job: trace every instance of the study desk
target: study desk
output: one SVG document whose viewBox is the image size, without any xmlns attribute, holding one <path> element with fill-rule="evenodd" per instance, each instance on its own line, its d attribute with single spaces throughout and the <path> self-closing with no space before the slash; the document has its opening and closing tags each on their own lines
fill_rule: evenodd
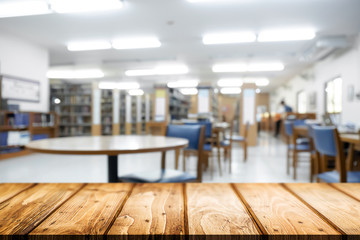
<svg viewBox="0 0 360 240">
<path fill-rule="evenodd" d="M 13 238 L 41 240 L 72 239 L 165 239 L 246 239 L 255 240 L 282 239 L 289 240 L 342 239 L 353 240 L 360 239 L 360 184 L 291 183 L 287 184 L 264 184 L 248 183 L 230 184 L 224 183 L 206 184 L 202 183 L 148 184 L 115 183 L 93 184 L 82 184 L 78 183 L 68 184 L 31 184 L 0 184 L 0 240 Z"/>
<path fill-rule="evenodd" d="M 26 145 L 27 149 L 37 152 L 45 153 L 64 154 L 81 154 L 104 155 L 108 155 L 108 182 L 118 182 L 118 155 L 121 154 L 146 153 L 151 152 L 162 152 L 162 166 L 164 169 L 166 151 L 173 150 L 177 150 L 185 147 L 189 144 L 187 139 L 159 136 L 149 136 L 127 135 L 121 135 L 117 136 L 101 136 L 79 137 L 70 137 L 45 139 L 31 142 Z"/>
</svg>

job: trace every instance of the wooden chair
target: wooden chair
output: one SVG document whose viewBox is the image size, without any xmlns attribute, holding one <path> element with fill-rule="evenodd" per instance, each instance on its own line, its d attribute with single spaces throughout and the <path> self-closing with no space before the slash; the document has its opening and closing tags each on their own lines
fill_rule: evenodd
<svg viewBox="0 0 360 240">
<path fill-rule="evenodd" d="M 165 152 L 162 152 L 161 163 L 161 171 L 143 172 L 130 174 L 125 176 L 120 177 L 120 181 L 125 182 L 136 182 L 140 183 L 153 182 L 163 183 L 176 182 L 202 182 L 202 168 L 203 164 L 202 161 L 204 156 L 203 153 L 203 148 L 205 140 L 205 126 L 196 126 L 174 125 L 168 125 L 166 136 L 171 137 L 175 137 L 188 139 L 189 143 L 187 149 L 197 151 L 197 172 L 196 177 L 190 174 L 182 171 L 169 169 L 165 169 Z"/>
<path fill-rule="evenodd" d="M 225 140 L 221 141 L 219 146 L 224 150 L 224 160 L 228 159 L 229 161 L 229 173 L 231 173 L 232 155 L 232 151 L 233 133 L 233 122 L 231 122 L 230 127 L 230 135 L 225 138 Z M 245 153 L 245 148 L 244 151 Z"/>
<path fill-rule="evenodd" d="M 343 182 L 356 183 L 360 182 L 360 171 L 347 171 L 346 167 L 346 163 L 343 145 L 340 139 L 339 134 L 336 128 L 332 126 L 331 127 L 325 126 L 327 127 L 314 126 L 314 141 L 316 149 L 322 156 L 328 156 L 335 157 L 335 170 L 325 172 L 318 174 L 318 181 L 326 182 L 330 183 Z"/>
<path fill-rule="evenodd" d="M 167 127 L 167 123 L 165 122 L 147 122 L 146 125 L 146 134 L 148 135 L 161 136 L 165 136 L 166 134 Z"/>
<path fill-rule="evenodd" d="M 231 128 L 231 137 L 229 136 L 228 135 L 227 139 L 232 139 L 232 142 L 235 142 L 241 144 L 243 148 L 243 156 L 245 163 L 247 159 L 248 146 L 247 139 L 247 138 L 250 125 L 248 122 L 245 126 L 244 136 L 232 135 L 233 130 Z"/>
<path fill-rule="evenodd" d="M 298 154 L 301 153 L 306 152 L 311 153 L 311 149 L 309 143 L 309 141 L 299 141 L 298 137 L 300 137 L 295 133 L 294 135 L 294 126 L 305 125 L 305 121 L 303 120 L 297 120 L 293 121 L 285 121 L 284 126 L 286 136 L 287 140 L 287 174 L 291 173 L 290 172 L 290 159 L 292 155 L 293 176 L 293 179 L 296 179 L 296 173 L 298 162 Z"/>
<path fill-rule="evenodd" d="M 203 152 L 204 156 L 203 161 L 205 167 L 208 168 L 209 158 L 213 159 L 213 150 L 215 146 L 219 146 L 219 142 L 217 137 L 213 135 L 215 134 L 213 132 L 212 123 L 210 122 L 205 121 L 203 122 L 193 122 L 185 123 L 185 125 L 196 125 L 205 126 L 205 143 L 203 147 Z M 183 169 L 185 172 L 186 164 L 186 158 L 192 155 L 197 154 L 197 152 L 192 150 L 184 149 L 183 154 Z M 221 156 L 218 156 L 218 164 L 220 175 L 221 177 L 222 173 L 220 157 Z M 212 162 L 211 163 L 211 177 L 213 172 Z M 219 147 L 218 150 L 218 155 L 220 154 L 219 151 Z"/>
</svg>

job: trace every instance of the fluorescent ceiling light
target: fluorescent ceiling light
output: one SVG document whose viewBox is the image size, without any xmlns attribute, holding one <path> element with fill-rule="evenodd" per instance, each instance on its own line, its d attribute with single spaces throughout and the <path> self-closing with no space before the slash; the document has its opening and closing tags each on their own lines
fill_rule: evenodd
<svg viewBox="0 0 360 240">
<path fill-rule="evenodd" d="M 67 45 L 67 49 L 70 51 L 79 51 L 96 50 L 109 49 L 111 48 L 111 44 L 107 41 L 91 41 L 87 42 L 74 42 L 70 43 Z"/>
<path fill-rule="evenodd" d="M 167 83 L 167 86 L 170 88 L 193 88 L 198 86 L 198 82 L 200 82 L 197 80 L 180 80 L 176 81 Z"/>
<path fill-rule="evenodd" d="M 129 95 L 134 96 L 140 96 L 144 94 L 144 91 L 140 89 L 133 89 L 128 91 Z"/>
<path fill-rule="evenodd" d="M 111 82 L 101 81 L 100 83 L 99 81 L 98 87 L 101 89 L 114 89 L 125 90 L 136 89 L 140 88 L 140 85 L 136 82 Z"/>
<path fill-rule="evenodd" d="M 287 41 L 308 40 L 315 38 L 316 34 L 314 30 L 310 29 L 294 29 L 290 30 L 286 30 L 266 31 L 260 32 L 258 36 L 258 41 L 261 42 L 266 42 Z"/>
<path fill-rule="evenodd" d="M 194 95 L 198 94 L 198 89 L 196 88 L 182 88 L 178 90 L 184 95 Z"/>
<path fill-rule="evenodd" d="M 49 0 L 50 6 L 51 4 L 51 9 L 58 13 L 72 13 L 81 12 L 102 11 L 119 9 L 123 7 L 123 3 L 119 0 Z"/>
<path fill-rule="evenodd" d="M 247 65 L 243 64 L 215 64 L 212 68 L 213 72 L 246 72 L 247 70 Z"/>
<path fill-rule="evenodd" d="M 223 78 L 225 79 L 220 79 L 217 83 L 218 86 L 221 87 L 240 87 L 244 84 L 243 83 L 242 79 L 234 78 Z"/>
<path fill-rule="evenodd" d="M 112 41 L 112 44 L 113 48 L 118 49 L 132 49 L 151 48 L 157 48 L 161 46 L 161 42 L 158 39 L 154 38 L 135 38 L 133 39 L 117 39 Z"/>
<path fill-rule="evenodd" d="M 274 71 L 281 71 L 284 69 L 284 65 L 281 63 L 274 62 L 272 63 L 261 63 L 241 64 L 217 64 L 213 65 L 212 70 L 214 72 L 253 72 Z"/>
<path fill-rule="evenodd" d="M 256 72 L 273 71 L 280 71 L 284 70 L 284 66 L 282 63 L 278 63 L 274 62 L 275 63 L 259 63 L 249 64 L 248 67 L 248 72 Z"/>
<path fill-rule="evenodd" d="M 104 73 L 99 69 L 83 69 L 81 70 L 49 70 L 47 73 L 47 78 L 56 79 L 79 79 L 96 78 L 100 78 L 104 77 Z"/>
<path fill-rule="evenodd" d="M 23 16 L 36 15 L 47 14 L 51 12 L 46 1 L 44 0 L 25 0 L 21 1 L 7 1 L 0 4 L 0 16 L 1 18 L 10 17 Z"/>
<path fill-rule="evenodd" d="M 128 76 L 142 76 L 161 75 L 171 75 L 184 74 L 188 73 L 188 69 L 187 66 L 182 65 L 179 65 L 175 66 L 165 66 L 157 67 L 153 69 L 145 69 L 133 70 L 129 70 L 125 71 L 125 75 Z"/>
<path fill-rule="evenodd" d="M 241 92 L 241 88 L 221 88 L 220 91 L 221 94 L 240 94 Z"/>
<path fill-rule="evenodd" d="M 212 44 L 223 44 L 238 43 L 253 42 L 256 40 L 256 36 L 254 33 L 248 32 L 244 32 L 242 33 L 237 33 L 217 34 L 209 34 L 204 36 L 202 42 L 203 40 L 203 44 L 207 45 Z"/>
</svg>

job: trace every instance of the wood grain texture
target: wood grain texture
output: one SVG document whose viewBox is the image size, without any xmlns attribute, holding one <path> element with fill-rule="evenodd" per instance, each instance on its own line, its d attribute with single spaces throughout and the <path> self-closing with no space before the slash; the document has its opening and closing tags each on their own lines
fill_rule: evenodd
<svg viewBox="0 0 360 240">
<path fill-rule="evenodd" d="M 108 238 L 117 238 L 117 235 L 185 235 L 184 222 L 183 191 L 182 184 L 177 184 L 169 183 L 167 184 L 138 184 L 133 190 L 130 196 L 110 230 Z"/>
<path fill-rule="evenodd" d="M 316 239 L 329 239 L 327 235 L 335 235 L 330 239 L 341 239 L 340 233 L 325 222 L 315 213 L 279 184 L 253 184 L 234 184 L 236 188 L 242 196 L 251 210 L 256 216 L 255 218 L 264 228 L 270 239 L 288 239 L 292 236 L 298 235 L 297 239 L 308 239 L 310 235 L 312 236 L 316 236 Z"/>
<path fill-rule="evenodd" d="M 340 190 L 358 200 L 359 202 L 360 200 L 360 183 L 333 183 L 335 184 L 331 184 L 331 186 L 335 187 L 335 188 Z"/>
<path fill-rule="evenodd" d="M 66 235 L 74 237 L 78 235 L 85 236 L 97 237 L 97 235 L 104 235 L 106 231 L 112 223 L 116 214 L 131 188 L 132 188 L 133 184 L 88 184 L 68 201 L 58 209 L 48 218 L 34 230 L 30 233 L 30 237 L 38 240 L 41 235 L 45 236 Z"/>
<path fill-rule="evenodd" d="M 0 204 L 0 235 L 23 235 L 28 233 L 33 229 L 55 210 L 59 206 L 83 186 L 83 184 L 39 184 L 24 191 L 10 199 Z"/>
<path fill-rule="evenodd" d="M 339 230 L 348 235 L 348 239 L 360 239 L 360 202 L 350 197 L 327 184 L 318 184 L 304 183 L 302 184 L 286 184 L 287 189 L 288 188 L 315 209 L 338 228 Z"/>
<path fill-rule="evenodd" d="M 259 232 L 251 218 L 248 214 L 240 200 L 232 188 L 230 184 L 216 184 L 194 183 L 186 184 L 187 208 L 188 223 L 189 229 L 189 234 L 196 238 L 196 235 L 222 235 L 235 236 L 240 239 L 257 239 Z"/>
<path fill-rule="evenodd" d="M 9 183 L 2 183 L 4 184 L 0 184 L 0 203 L 1 203 L 13 197 L 19 193 L 31 187 L 32 186 L 34 186 L 34 184 L 28 183 L 15 183 L 17 184 Z"/>
</svg>

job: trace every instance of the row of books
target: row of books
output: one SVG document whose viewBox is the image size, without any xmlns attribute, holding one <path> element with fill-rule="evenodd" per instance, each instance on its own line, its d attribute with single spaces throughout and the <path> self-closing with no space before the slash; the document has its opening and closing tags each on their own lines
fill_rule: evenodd
<svg viewBox="0 0 360 240">
<path fill-rule="evenodd" d="M 6 123 L 8 126 L 19 127 L 24 127 L 29 126 L 29 113 L 15 113 L 13 114 L 8 116 L 8 122 Z"/>
<path fill-rule="evenodd" d="M 0 146 L 4 147 L 9 146 L 23 146 L 27 144 L 30 140 L 30 135 L 29 131 L 10 131 L 6 132 L 0 132 Z"/>
</svg>

